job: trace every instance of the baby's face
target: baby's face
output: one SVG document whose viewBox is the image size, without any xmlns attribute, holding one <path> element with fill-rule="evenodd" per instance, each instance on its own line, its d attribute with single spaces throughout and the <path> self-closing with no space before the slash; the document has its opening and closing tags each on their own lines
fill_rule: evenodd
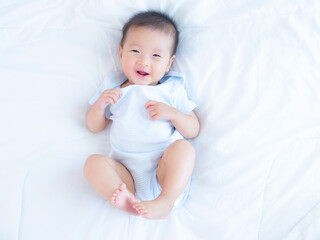
<svg viewBox="0 0 320 240">
<path fill-rule="evenodd" d="M 175 56 L 171 56 L 171 53 L 173 45 L 173 38 L 168 34 L 158 30 L 154 30 L 147 27 L 133 27 L 128 30 L 123 47 L 119 46 L 119 54 L 124 74 L 127 76 L 129 84 L 150 85 L 156 85 L 158 82 L 170 68 Z"/>
</svg>

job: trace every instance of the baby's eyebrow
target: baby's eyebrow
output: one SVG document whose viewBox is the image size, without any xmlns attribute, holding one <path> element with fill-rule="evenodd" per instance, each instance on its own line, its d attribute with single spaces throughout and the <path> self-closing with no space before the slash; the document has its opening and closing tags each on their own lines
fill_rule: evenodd
<svg viewBox="0 0 320 240">
<path fill-rule="evenodd" d="M 161 49 L 152 49 L 155 51 L 161 53 L 163 53 L 163 50 Z"/>
<path fill-rule="evenodd" d="M 154 48 L 153 50 L 152 48 L 152 51 L 162 54 L 166 53 L 165 52 L 165 50 L 163 49 L 158 48 Z M 133 43 L 129 45 L 129 48 L 141 48 L 141 46 L 140 45 L 136 43 Z"/>
<path fill-rule="evenodd" d="M 137 44 L 130 44 L 129 47 L 132 48 L 136 47 L 140 48 L 141 47 Z"/>
</svg>

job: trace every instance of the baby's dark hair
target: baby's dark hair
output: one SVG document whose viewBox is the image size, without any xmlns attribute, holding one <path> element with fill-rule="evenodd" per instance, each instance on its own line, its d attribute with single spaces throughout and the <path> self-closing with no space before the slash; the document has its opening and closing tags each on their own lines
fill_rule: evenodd
<svg viewBox="0 0 320 240">
<path fill-rule="evenodd" d="M 129 19 L 129 20 L 124 26 L 122 30 L 122 38 L 120 44 L 123 47 L 128 30 L 132 27 L 148 27 L 152 29 L 163 31 L 169 34 L 173 37 L 174 43 L 172 51 L 173 56 L 176 52 L 179 39 L 179 33 L 176 25 L 174 21 L 166 14 L 161 12 L 153 11 L 144 11 L 146 12 L 141 12 L 135 15 Z"/>
</svg>

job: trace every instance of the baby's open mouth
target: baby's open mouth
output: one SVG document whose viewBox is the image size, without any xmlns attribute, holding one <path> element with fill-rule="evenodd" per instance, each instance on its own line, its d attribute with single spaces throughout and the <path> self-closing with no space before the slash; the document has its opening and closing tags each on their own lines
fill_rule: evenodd
<svg viewBox="0 0 320 240">
<path fill-rule="evenodd" d="M 138 74 L 142 76 L 146 76 L 150 74 L 149 73 L 142 71 L 137 71 Z"/>
</svg>

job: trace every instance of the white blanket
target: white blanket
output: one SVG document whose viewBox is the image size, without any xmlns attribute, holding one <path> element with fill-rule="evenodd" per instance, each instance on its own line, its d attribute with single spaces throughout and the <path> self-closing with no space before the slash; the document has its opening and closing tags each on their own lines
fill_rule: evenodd
<svg viewBox="0 0 320 240">
<path fill-rule="evenodd" d="M 165 239 L 268 240 L 288 239 L 315 240 L 320 239 L 320 21 L 320 2 L 316 0 L 279 0 L 275 1 L 255 0 L 203 0 L 199 1 L 153 0 L 120 1 L 98 0 L 43 1 L 25 0 L 1 0 L 0 5 L 0 199 L 0 240 L 18 240 L 66 239 L 71 240 L 106 239 L 160 240 Z M 183 206 L 175 211 L 165 220 L 148 220 L 128 215 L 116 209 L 94 191 L 83 176 L 83 166 L 87 157 L 94 153 L 106 154 L 107 130 L 98 134 L 89 133 L 85 124 L 85 116 L 89 108 L 88 101 L 109 72 L 121 70 L 117 52 L 122 26 L 132 14 L 145 9 L 163 10 L 175 19 L 181 31 L 181 39 L 173 69 L 185 74 L 187 90 L 198 105 L 195 111 L 201 122 L 201 135 L 191 141 L 198 153 L 189 197 Z"/>
</svg>

